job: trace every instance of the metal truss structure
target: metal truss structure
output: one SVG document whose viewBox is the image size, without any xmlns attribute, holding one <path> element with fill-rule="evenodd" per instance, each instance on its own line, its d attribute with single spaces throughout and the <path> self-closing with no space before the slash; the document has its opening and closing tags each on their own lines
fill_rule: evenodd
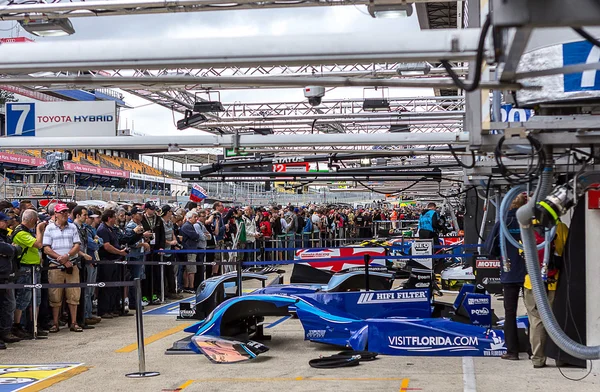
<svg viewBox="0 0 600 392">
<path fill-rule="evenodd" d="M 16 0 L 8 0 L 7 5 L 0 7 L 0 20 L 23 20 L 40 18 L 51 19 L 86 17 L 91 17 L 169 13 L 194 12 L 228 10 L 246 10 L 276 8 L 333 6 L 349 6 L 366 5 L 373 2 L 369 0 L 284 0 L 268 2 L 253 0 L 172 0 L 168 1 L 160 0 L 146 0 L 76 1 L 56 0 L 49 4 L 44 1 Z M 387 0 L 380 3 L 404 3 L 404 0 Z M 411 0 L 411 2 L 426 3 L 434 0 Z"/>
</svg>

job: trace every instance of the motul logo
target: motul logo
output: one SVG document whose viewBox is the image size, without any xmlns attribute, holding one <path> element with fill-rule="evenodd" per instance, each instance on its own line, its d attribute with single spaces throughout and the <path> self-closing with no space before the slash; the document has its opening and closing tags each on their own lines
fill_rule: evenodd
<svg viewBox="0 0 600 392">
<path fill-rule="evenodd" d="M 488 269 L 495 268 L 500 268 L 501 264 L 499 260 L 477 260 L 476 263 L 476 268 L 483 268 L 481 269 L 490 268 Z"/>
</svg>

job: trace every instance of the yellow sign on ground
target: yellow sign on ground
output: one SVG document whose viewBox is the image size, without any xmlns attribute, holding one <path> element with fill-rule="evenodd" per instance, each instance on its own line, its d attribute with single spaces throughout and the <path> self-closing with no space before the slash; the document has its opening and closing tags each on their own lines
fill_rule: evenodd
<svg viewBox="0 0 600 392">
<path fill-rule="evenodd" d="M 88 369 L 81 367 L 82 363 L 61 363 L 59 364 L 14 365 L 0 365 L 0 392 L 25 391 L 29 391 L 42 390 L 35 387 L 42 387 L 42 383 L 47 384 L 43 387 L 49 386 L 45 381 L 55 381 L 50 379 L 55 377 L 57 382 L 67 378 L 63 377 L 56 377 L 60 375 L 77 369 L 83 371 Z M 75 374 L 81 372 L 77 371 Z"/>
</svg>

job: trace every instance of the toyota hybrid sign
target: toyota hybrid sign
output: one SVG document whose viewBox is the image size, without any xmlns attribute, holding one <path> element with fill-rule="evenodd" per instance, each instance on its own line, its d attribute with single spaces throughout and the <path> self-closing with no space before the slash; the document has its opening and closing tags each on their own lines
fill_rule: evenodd
<svg viewBox="0 0 600 392">
<path fill-rule="evenodd" d="M 112 101 L 97 101 L 93 102 L 44 102 L 6 103 L 6 135 L 10 137 L 19 136 L 62 137 L 85 136 L 116 136 L 116 103 Z"/>
</svg>

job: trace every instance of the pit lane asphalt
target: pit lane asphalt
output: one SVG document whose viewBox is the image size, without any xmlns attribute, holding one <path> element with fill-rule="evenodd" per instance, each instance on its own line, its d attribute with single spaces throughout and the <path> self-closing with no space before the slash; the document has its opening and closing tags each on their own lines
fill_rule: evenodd
<svg viewBox="0 0 600 392">
<path fill-rule="evenodd" d="M 110 320 L 104 320 L 93 330 L 75 333 L 65 328 L 57 334 L 52 334 L 48 340 L 26 341 L 10 345 L 9 349 L 0 351 L 0 364 L 46 364 L 72 362 L 83 363 L 89 370 L 48 387 L 46 391 L 76 392 L 87 391 L 226 391 L 230 392 L 271 391 L 473 391 L 564 391 L 569 389 L 579 391 L 598 391 L 600 381 L 591 376 L 580 382 L 569 381 L 560 375 L 552 360 L 548 360 L 549 366 L 543 369 L 534 369 L 523 353 L 520 361 L 504 361 L 498 358 L 472 358 L 472 374 L 469 359 L 441 357 L 403 357 L 381 356 L 377 361 L 361 363 L 358 367 L 334 369 L 312 369 L 307 362 L 319 356 L 337 353 L 338 349 L 303 340 L 302 328 L 298 319 L 289 319 L 265 331 L 273 336 L 272 340 L 265 342 L 271 350 L 252 361 L 235 364 L 212 364 L 203 355 L 164 355 L 165 351 L 175 341 L 188 335 L 183 332 L 175 332 L 146 345 L 146 370 L 161 372 L 159 377 L 143 379 L 126 379 L 125 374 L 139 370 L 137 351 L 115 352 L 136 342 L 135 317 L 121 317 Z M 179 329 L 191 322 L 176 321 L 172 316 L 144 316 L 145 338 L 165 335 L 164 331 Z M 577 369 L 563 369 L 564 373 L 571 378 L 581 378 L 586 371 Z M 494 298 L 492 307 L 502 316 L 502 303 Z M 451 302 L 454 296 L 446 295 L 443 299 Z M 267 318 L 267 322 L 276 321 L 280 318 Z M 519 314 L 525 313 L 522 303 Z"/>
</svg>

